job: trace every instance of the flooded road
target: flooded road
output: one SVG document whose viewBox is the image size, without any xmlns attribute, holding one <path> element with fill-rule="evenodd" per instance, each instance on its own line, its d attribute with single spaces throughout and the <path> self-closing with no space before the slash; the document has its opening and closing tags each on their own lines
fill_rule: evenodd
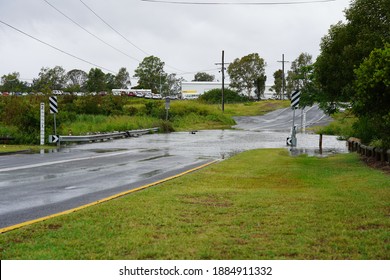
<svg viewBox="0 0 390 280">
<path fill-rule="evenodd" d="M 211 161 L 225 159 L 235 154 L 248 150 L 263 148 L 282 148 L 289 149 L 286 145 L 286 139 L 289 135 L 289 125 L 287 121 L 292 110 L 282 109 L 261 117 L 237 118 L 237 129 L 229 130 L 215 130 L 144 135 L 138 138 L 132 138 L 103 142 L 66 146 L 48 153 L 7 155 L 0 157 L 0 228 L 67 210 L 174 175 Z M 297 134 L 297 147 L 290 151 L 292 155 L 303 153 L 314 155 L 318 154 L 319 136 L 312 134 Z M 344 141 L 338 141 L 335 136 L 323 136 L 323 154 L 348 152 Z M 307 119 L 315 125 L 326 120 L 326 116 L 315 108 L 309 111 L 311 115 Z"/>
</svg>

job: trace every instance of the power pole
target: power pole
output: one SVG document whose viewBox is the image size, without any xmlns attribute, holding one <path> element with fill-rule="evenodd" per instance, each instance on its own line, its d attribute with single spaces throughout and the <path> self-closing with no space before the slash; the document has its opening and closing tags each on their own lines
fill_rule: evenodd
<svg viewBox="0 0 390 280">
<path fill-rule="evenodd" d="M 227 69 L 225 69 L 224 54 L 224 50 L 222 50 L 222 63 L 215 63 L 216 65 L 220 65 L 222 66 L 221 70 L 222 76 L 222 110 L 224 113 L 224 88 L 225 72 L 223 72 Z"/>
<path fill-rule="evenodd" d="M 284 65 L 285 63 L 289 63 L 289 61 L 285 61 L 284 56 L 284 54 L 282 54 L 282 61 L 276 61 L 282 63 L 282 100 L 284 100 L 285 84 L 285 70 Z"/>
</svg>

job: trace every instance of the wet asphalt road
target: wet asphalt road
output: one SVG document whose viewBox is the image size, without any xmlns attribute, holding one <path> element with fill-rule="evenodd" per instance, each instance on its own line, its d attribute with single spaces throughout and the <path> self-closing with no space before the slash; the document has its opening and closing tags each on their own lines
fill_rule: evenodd
<svg viewBox="0 0 390 280">
<path fill-rule="evenodd" d="M 200 131 L 193 134 L 187 132 L 164 134 L 156 134 L 111 141 L 70 146 L 55 150 L 49 153 L 4 155 L 0 157 L 0 229 L 19 223 L 67 210 L 174 175 L 217 159 L 223 159 L 242 151 L 259 148 L 275 148 L 286 147 L 286 138 L 291 127 L 292 112 L 289 108 L 276 111 L 262 117 L 244 117 L 236 118 L 238 130 L 222 130 Z M 315 153 L 318 143 L 318 135 L 299 134 L 296 152 Z M 346 152 L 345 142 L 339 141 L 333 136 L 325 136 L 323 142 L 324 151 L 337 152 Z M 310 108 L 306 117 L 308 124 L 317 125 L 330 120 L 317 108 Z M 300 125 L 300 118 L 297 112 L 296 123 Z"/>
</svg>

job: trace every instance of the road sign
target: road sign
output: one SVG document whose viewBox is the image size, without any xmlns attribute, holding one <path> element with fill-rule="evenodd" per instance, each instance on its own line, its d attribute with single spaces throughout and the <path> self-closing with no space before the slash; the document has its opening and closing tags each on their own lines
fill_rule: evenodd
<svg viewBox="0 0 390 280">
<path fill-rule="evenodd" d="M 291 102 L 291 106 L 293 109 L 298 107 L 299 106 L 300 96 L 300 91 L 297 90 L 292 93 Z"/>
<path fill-rule="evenodd" d="M 60 138 L 59 135 L 49 135 L 49 143 L 58 143 Z"/>
<path fill-rule="evenodd" d="M 57 114 L 58 112 L 58 106 L 57 97 L 55 96 L 51 96 L 53 97 L 49 97 L 50 113 L 53 114 Z"/>
<path fill-rule="evenodd" d="M 291 137 L 287 137 L 286 141 L 286 145 L 289 146 L 293 145 L 292 144 L 292 140 Z"/>
</svg>

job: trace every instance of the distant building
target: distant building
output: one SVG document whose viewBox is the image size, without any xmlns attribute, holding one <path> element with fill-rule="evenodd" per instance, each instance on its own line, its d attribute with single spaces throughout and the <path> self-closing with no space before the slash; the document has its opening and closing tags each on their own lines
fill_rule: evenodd
<svg viewBox="0 0 390 280">
<path fill-rule="evenodd" d="M 182 82 L 182 89 L 181 91 L 182 95 L 182 99 L 196 99 L 205 92 L 214 89 L 222 88 L 222 83 L 220 82 Z M 225 83 L 225 87 L 228 88 L 229 86 L 230 85 Z"/>
<path fill-rule="evenodd" d="M 196 99 L 201 95 L 210 90 L 215 89 L 221 89 L 222 87 L 222 82 L 182 82 L 181 89 L 182 99 Z M 272 98 L 273 94 L 274 93 L 270 90 L 271 86 L 266 86 L 265 92 L 264 94 L 264 98 L 267 99 Z M 229 88 L 229 82 L 225 82 L 225 88 Z M 256 98 L 256 96 L 254 92 L 253 91 L 252 96 L 252 97 Z"/>
</svg>

